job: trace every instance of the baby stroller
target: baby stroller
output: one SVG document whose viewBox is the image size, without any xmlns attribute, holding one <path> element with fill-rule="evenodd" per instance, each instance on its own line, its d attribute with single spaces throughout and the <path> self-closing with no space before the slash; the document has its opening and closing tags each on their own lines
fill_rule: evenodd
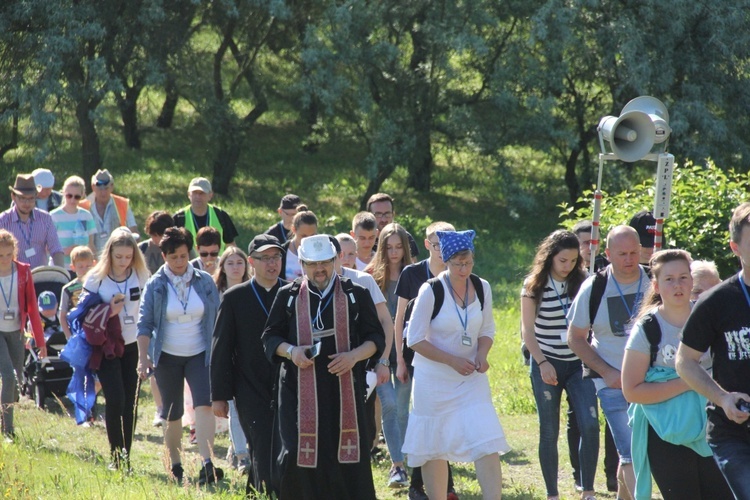
<svg viewBox="0 0 750 500">
<path fill-rule="evenodd" d="M 45 406 L 45 398 L 55 395 L 61 397 L 66 395 L 67 388 L 73 375 L 73 370 L 67 362 L 59 358 L 60 351 L 68 344 L 65 335 L 58 322 L 50 322 L 43 316 L 44 333 L 47 349 L 47 359 L 41 360 L 31 341 L 31 348 L 26 351 L 21 388 L 22 394 L 33 397 L 37 406 L 43 410 Z M 60 303 L 62 287 L 70 281 L 70 276 L 64 268 L 49 266 L 42 266 L 32 270 L 32 278 L 37 296 L 46 291 L 51 291 Z"/>
</svg>

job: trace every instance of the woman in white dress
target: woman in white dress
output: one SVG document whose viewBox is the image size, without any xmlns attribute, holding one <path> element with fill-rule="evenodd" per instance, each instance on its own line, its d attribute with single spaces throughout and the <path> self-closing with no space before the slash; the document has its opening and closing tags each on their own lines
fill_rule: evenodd
<svg viewBox="0 0 750 500">
<path fill-rule="evenodd" d="M 414 306 L 407 334 L 407 344 L 415 351 L 414 366 L 413 409 L 409 418 L 403 450 L 411 467 L 421 466 L 428 497 L 432 500 L 446 499 L 448 472 L 447 462 L 474 462 L 484 499 L 501 499 L 501 467 L 499 455 L 510 450 L 492 402 L 492 397 L 486 372 L 489 368 L 487 356 L 493 342 L 495 327 L 492 312 L 491 289 L 487 281 L 471 275 L 474 257 L 473 239 L 476 232 L 471 231 L 438 231 L 442 258 L 448 269 L 421 287 Z"/>
</svg>

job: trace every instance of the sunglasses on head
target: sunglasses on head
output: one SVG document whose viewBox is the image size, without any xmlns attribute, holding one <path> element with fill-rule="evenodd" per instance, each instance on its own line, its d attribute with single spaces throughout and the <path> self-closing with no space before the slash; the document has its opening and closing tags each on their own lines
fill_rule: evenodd
<svg viewBox="0 0 750 500">
<path fill-rule="evenodd" d="M 73 195 L 75 194 L 66 193 L 65 196 L 69 199 L 73 198 L 77 200 L 78 200 L 82 199 L 82 195 L 77 194 Z"/>
<path fill-rule="evenodd" d="M 110 181 L 106 180 L 108 181 L 98 181 L 94 184 L 98 187 L 104 187 L 109 185 Z"/>
<path fill-rule="evenodd" d="M 219 254 L 219 252 L 217 251 L 215 252 L 200 252 L 199 255 L 204 258 L 209 256 L 213 257 L 217 257 Z"/>
</svg>

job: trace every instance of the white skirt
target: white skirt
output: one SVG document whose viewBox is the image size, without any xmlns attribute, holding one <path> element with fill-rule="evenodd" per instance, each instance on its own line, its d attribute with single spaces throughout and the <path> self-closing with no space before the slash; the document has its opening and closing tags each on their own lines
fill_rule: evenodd
<svg viewBox="0 0 750 500">
<path fill-rule="evenodd" d="M 504 454 L 510 450 L 493 404 L 487 373 L 475 372 L 468 376 L 462 376 L 448 366 L 421 357 L 415 365 L 413 393 L 413 408 L 409 416 L 405 439 L 402 451 L 408 455 L 407 460 L 410 467 L 418 467 L 431 460 L 446 460 L 452 462 L 473 462 L 487 455 L 495 453 Z"/>
</svg>

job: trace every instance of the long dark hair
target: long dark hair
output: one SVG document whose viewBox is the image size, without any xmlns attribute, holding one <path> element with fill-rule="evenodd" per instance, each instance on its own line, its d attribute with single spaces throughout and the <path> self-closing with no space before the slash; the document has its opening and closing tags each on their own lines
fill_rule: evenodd
<svg viewBox="0 0 750 500">
<path fill-rule="evenodd" d="M 579 251 L 579 240 L 575 234 L 566 230 L 556 230 L 545 238 L 539 245 L 530 271 L 526 278 L 526 296 L 533 298 L 538 305 L 541 301 L 544 289 L 551 272 L 554 257 L 563 250 L 574 249 L 578 252 L 575 266 L 566 279 L 568 296 L 571 300 L 576 296 L 579 289 L 586 276 L 583 266 L 583 261 Z"/>
<path fill-rule="evenodd" d="M 668 249 L 656 252 L 650 257 L 649 264 L 653 283 L 657 282 L 663 267 L 666 263 L 677 261 L 684 261 L 687 265 L 689 275 L 690 273 L 690 265 L 692 261 L 691 255 L 687 251 L 678 249 Z M 659 293 L 656 292 L 653 285 L 646 294 L 640 304 L 636 319 L 639 320 L 650 311 L 654 306 L 662 305 L 662 299 Z"/>
<path fill-rule="evenodd" d="M 397 277 L 391 277 L 390 274 L 387 244 L 387 240 L 394 235 L 398 236 L 403 248 L 403 256 L 401 262 L 401 270 L 411 263 L 411 257 L 408 234 L 402 226 L 396 223 L 391 223 L 386 225 L 380 233 L 378 240 L 378 248 L 374 257 L 365 270 L 365 272 L 371 273 L 382 292 L 386 292 L 387 287 L 390 280 Z"/>
</svg>

